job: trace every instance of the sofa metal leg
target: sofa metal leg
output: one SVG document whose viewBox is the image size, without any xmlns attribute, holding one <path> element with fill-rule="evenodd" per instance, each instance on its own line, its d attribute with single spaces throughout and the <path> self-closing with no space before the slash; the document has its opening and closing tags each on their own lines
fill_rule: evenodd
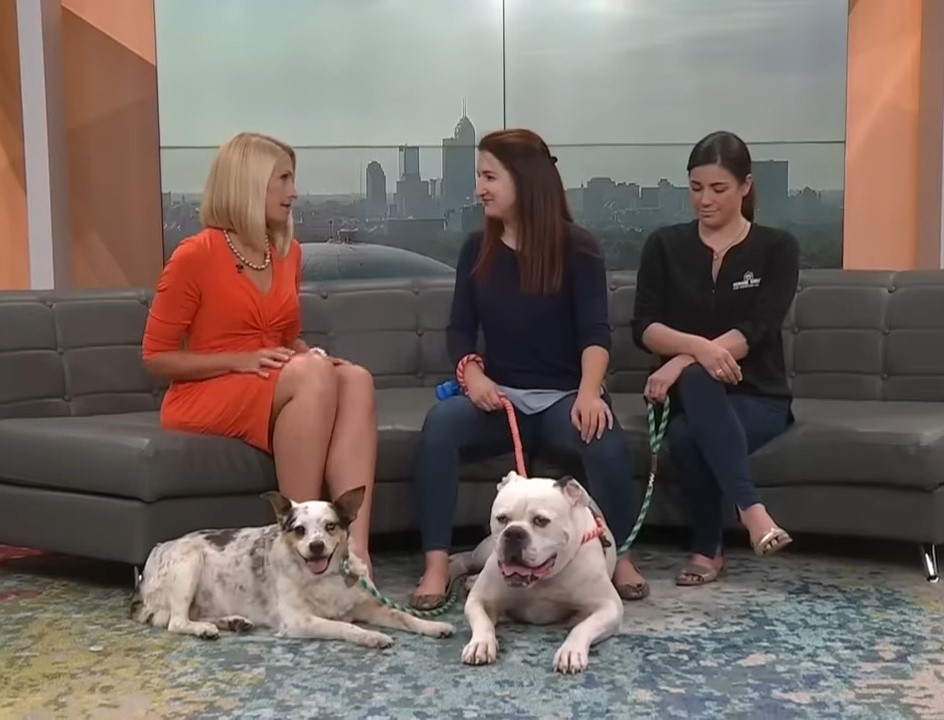
<svg viewBox="0 0 944 720">
<path fill-rule="evenodd" d="M 142 578 L 142 574 L 140 566 L 135 565 L 133 568 L 133 584 L 134 590 L 137 590 L 140 584 Z"/>
<path fill-rule="evenodd" d="M 940 579 L 939 575 L 936 551 L 936 546 L 932 544 L 924 544 L 920 546 L 922 561 L 928 582 L 937 583 Z"/>
</svg>

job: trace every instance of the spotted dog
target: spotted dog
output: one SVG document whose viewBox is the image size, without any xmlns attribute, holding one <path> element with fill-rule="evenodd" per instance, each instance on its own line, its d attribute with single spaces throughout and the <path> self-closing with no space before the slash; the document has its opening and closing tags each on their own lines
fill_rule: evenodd
<svg viewBox="0 0 944 720">
<path fill-rule="evenodd" d="M 451 636 L 455 629 L 449 624 L 420 619 L 383 605 L 359 584 L 356 578 L 366 573 L 366 565 L 353 554 L 349 556 L 351 573 L 345 576 L 338 570 L 343 557 L 348 555 L 348 529 L 363 501 L 365 488 L 361 487 L 341 495 L 334 503 L 315 501 L 296 503 L 273 491 L 263 495 L 273 507 L 278 522 L 264 527 L 197 531 L 155 546 L 148 557 L 140 584 L 132 600 L 131 616 L 139 622 L 206 639 L 218 639 L 220 631 L 247 632 L 255 627 L 266 628 L 283 637 L 342 640 L 371 648 L 389 648 L 394 641 L 388 635 L 352 624 L 360 622 L 441 638 Z"/>
</svg>

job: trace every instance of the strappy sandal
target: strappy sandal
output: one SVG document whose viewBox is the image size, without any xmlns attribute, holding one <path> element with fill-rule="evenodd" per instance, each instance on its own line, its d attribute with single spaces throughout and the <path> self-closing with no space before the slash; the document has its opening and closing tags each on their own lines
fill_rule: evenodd
<svg viewBox="0 0 944 720">
<path fill-rule="evenodd" d="M 688 587 L 701 586 L 715 581 L 724 569 L 724 565 L 718 568 L 698 563 L 689 563 L 678 573 L 675 579 L 675 585 L 682 587 Z"/>
<path fill-rule="evenodd" d="M 774 526 L 765 533 L 756 543 L 752 541 L 752 547 L 756 555 L 763 556 L 773 554 L 780 551 L 792 543 L 792 538 L 787 532 L 778 526 Z"/>
</svg>

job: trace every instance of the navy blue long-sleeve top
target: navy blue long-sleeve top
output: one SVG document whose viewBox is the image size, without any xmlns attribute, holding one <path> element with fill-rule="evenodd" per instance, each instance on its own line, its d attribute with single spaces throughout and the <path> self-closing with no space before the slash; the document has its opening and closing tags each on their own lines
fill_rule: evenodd
<svg viewBox="0 0 944 720">
<path fill-rule="evenodd" d="M 579 388 L 581 373 L 581 356 L 586 347 L 597 346 L 609 351 L 611 345 L 606 274 L 602 250 L 596 240 L 585 229 L 569 225 L 561 289 L 553 295 L 528 295 L 521 292 L 517 253 L 502 243 L 494 256 L 490 271 L 484 279 L 475 279 L 473 272 L 484 237 L 482 232 L 472 234 L 463 245 L 457 262 L 455 288 L 447 332 L 447 349 L 454 366 L 467 354 L 476 352 L 480 328 L 485 342 L 484 358 L 486 375 L 499 385 L 522 389 L 549 389 L 569 391 Z"/>
</svg>

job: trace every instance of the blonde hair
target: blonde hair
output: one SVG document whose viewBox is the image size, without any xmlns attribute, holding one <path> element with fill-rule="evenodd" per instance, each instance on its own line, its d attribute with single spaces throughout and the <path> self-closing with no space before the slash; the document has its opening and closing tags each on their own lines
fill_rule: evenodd
<svg viewBox="0 0 944 720">
<path fill-rule="evenodd" d="M 245 132 L 233 136 L 220 147 L 212 163 L 206 182 L 200 208 L 200 219 L 204 226 L 232 230 L 246 240 L 260 240 L 267 234 L 280 256 L 285 256 L 290 247 L 294 231 L 292 213 L 285 223 L 269 224 L 266 219 L 265 205 L 268 185 L 277 162 L 287 156 L 290 160 L 294 171 L 296 163 L 295 150 L 289 145 L 265 134 Z"/>
</svg>

